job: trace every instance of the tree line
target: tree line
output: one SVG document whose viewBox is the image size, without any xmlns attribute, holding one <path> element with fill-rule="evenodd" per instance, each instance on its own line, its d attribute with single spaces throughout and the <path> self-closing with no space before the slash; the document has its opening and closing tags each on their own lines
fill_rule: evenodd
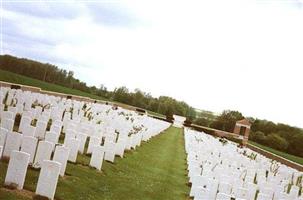
<svg viewBox="0 0 303 200">
<path fill-rule="evenodd" d="M 9 55 L 0 55 L 0 69 L 8 71 L 43 81 L 50 83 L 55 84 L 89 93 L 115 101 L 127 104 L 148 110 L 165 115 L 170 116 L 174 114 L 181 115 L 186 117 L 192 120 L 196 117 L 196 113 L 195 109 L 183 101 L 179 101 L 173 98 L 165 96 L 161 96 L 158 98 L 153 97 L 151 94 L 144 92 L 139 89 L 135 89 L 132 93 L 128 88 L 124 87 L 119 87 L 112 91 L 107 90 L 106 85 L 105 87 L 102 83 L 98 89 L 96 86 L 89 87 L 85 83 L 74 77 L 74 72 L 65 70 L 58 67 L 52 64 L 47 63 L 43 63 L 36 61 L 24 58 L 19 58 Z"/>
<path fill-rule="evenodd" d="M 235 111 L 225 110 L 218 116 L 211 112 L 207 111 L 197 111 L 186 103 L 167 96 L 161 96 L 157 98 L 153 97 L 150 93 L 147 93 L 138 89 L 131 91 L 125 86 L 116 88 L 112 91 L 109 91 L 103 84 L 98 88 L 94 86 L 90 87 L 83 82 L 75 78 L 73 71 L 67 71 L 49 63 L 43 63 L 24 58 L 19 58 L 9 55 L 0 55 L 0 69 L 37 79 L 43 81 L 82 91 L 106 98 L 110 100 L 127 104 L 148 110 L 168 116 L 175 114 L 184 116 L 194 123 L 200 125 L 230 132 L 233 132 L 236 121 L 244 118 L 241 112 Z M 251 118 L 249 118 L 252 123 L 250 136 L 250 140 L 291 154 L 303 157 L 303 134 L 302 129 L 279 123 L 277 124 L 270 121 Z"/>
</svg>

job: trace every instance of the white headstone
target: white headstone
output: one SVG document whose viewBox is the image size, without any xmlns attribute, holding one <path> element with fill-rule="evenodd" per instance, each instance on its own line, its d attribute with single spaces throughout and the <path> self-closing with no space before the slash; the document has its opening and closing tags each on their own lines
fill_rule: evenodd
<svg viewBox="0 0 303 200">
<path fill-rule="evenodd" d="M 45 141 L 51 142 L 53 145 L 53 151 L 56 143 L 57 144 L 59 139 L 59 135 L 58 135 L 55 133 L 51 132 L 47 132 L 45 135 Z"/>
<path fill-rule="evenodd" d="M 35 136 L 36 137 L 40 139 L 44 139 L 45 138 L 45 134 L 47 126 L 47 122 L 43 121 L 37 121 Z"/>
<path fill-rule="evenodd" d="M 9 131 L 13 131 L 14 121 L 15 120 L 4 118 L 2 119 L 1 120 L 1 127 L 7 129 Z"/>
<path fill-rule="evenodd" d="M 79 141 L 79 153 L 83 154 L 84 152 L 84 150 L 87 138 L 87 135 L 82 133 L 79 133 L 79 135 L 78 133 L 76 137 Z"/>
<path fill-rule="evenodd" d="M 0 146 L 4 147 L 6 142 L 6 138 L 8 133 L 8 130 L 3 128 L 0 128 Z"/>
<path fill-rule="evenodd" d="M 87 151 L 87 154 L 91 154 L 93 150 L 94 146 L 99 146 L 101 143 L 101 138 L 95 137 L 90 137 L 89 139 L 89 143 Z"/>
<path fill-rule="evenodd" d="M 104 160 L 109 161 L 113 163 L 114 162 L 115 154 L 115 143 L 111 142 L 108 142 L 105 147 L 105 153 Z"/>
<path fill-rule="evenodd" d="M 65 146 L 69 149 L 69 155 L 68 160 L 72 162 L 76 162 L 79 148 L 80 141 L 77 139 L 73 138 L 69 138 L 67 141 Z"/>
<path fill-rule="evenodd" d="M 35 136 L 36 128 L 36 127 L 29 125 L 31 124 L 27 125 L 25 124 L 23 127 L 23 131 L 22 132 L 23 136 L 29 136 L 34 137 Z"/>
<path fill-rule="evenodd" d="M 124 153 L 126 145 L 126 139 L 119 138 L 118 142 L 117 142 L 115 150 L 115 154 L 118 155 L 123 158 Z"/>
<path fill-rule="evenodd" d="M 22 132 L 22 134 L 25 126 L 29 126 L 31 123 L 32 119 L 30 117 L 26 116 L 22 116 L 19 127 L 19 132 Z"/>
<path fill-rule="evenodd" d="M 54 199 L 56 189 L 59 175 L 60 171 L 61 165 L 59 162 L 47 160 L 44 160 L 41 167 L 42 167 L 41 170 L 38 181 L 36 190 L 36 194 L 39 195 L 46 197 L 52 200 Z"/>
<path fill-rule="evenodd" d="M 21 147 L 21 151 L 24 152 L 28 153 L 30 156 L 29 162 L 31 165 L 34 161 L 38 139 L 34 137 L 28 136 L 23 136 Z"/>
<path fill-rule="evenodd" d="M 38 146 L 34 162 L 33 166 L 37 168 L 40 168 L 44 160 L 50 160 L 51 155 L 53 148 L 53 144 L 49 142 L 45 141 L 40 141 L 38 145 Z"/>
<path fill-rule="evenodd" d="M 4 149 L 3 156 L 8 157 L 10 157 L 11 152 L 15 150 L 18 151 L 19 151 L 20 145 L 21 147 L 22 135 L 16 132 L 8 132 L 6 140 L 6 143 Z"/>
<path fill-rule="evenodd" d="M 27 168 L 29 161 L 30 155 L 24 152 L 16 151 L 12 151 L 9 163 L 5 180 L 5 185 L 16 184 L 18 189 L 20 190 L 24 188 L 23 187 L 26 175 L 27 169 Z"/>
<path fill-rule="evenodd" d="M 100 146 L 95 146 L 93 149 L 93 150 L 90 162 L 90 166 L 94 167 L 99 170 L 101 170 L 104 154 L 104 147 Z"/>
<path fill-rule="evenodd" d="M 65 133 L 64 144 L 66 144 L 68 140 L 72 138 L 73 139 L 77 138 L 76 137 L 76 132 L 75 131 L 71 129 L 67 129 Z"/>
<path fill-rule="evenodd" d="M 56 146 L 56 147 L 53 160 L 59 162 L 61 164 L 60 175 L 60 176 L 64 176 L 65 172 L 68 159 L 69 155 L 69 149 L 67 147 L 61 146 Z"/>
</svg>

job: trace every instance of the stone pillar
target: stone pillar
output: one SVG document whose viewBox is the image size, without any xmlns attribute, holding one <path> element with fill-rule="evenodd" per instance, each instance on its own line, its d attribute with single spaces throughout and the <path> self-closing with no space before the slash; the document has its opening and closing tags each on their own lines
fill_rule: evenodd
<svg viewBox="0 0 303 200">
<path fill-rule="evenodd" d="M 36 152 L 36 148 L 38 140 L 37 138 L 29 136 L 23 136 L 21 147 L 21 151 L 24 152 L 28 153 L 30 156 L 29 163 L 32 164 L 34 160 L 34 157 Z"/>
<path fill-rule="evenodd" d="M 19 190 L 23 189 L 23 187 L 26 175 L 27 169 L 27 167 L 29 163 L 30 156 L 28 153 L 17 151 L 12 151 L 10 157 L 9 165 L 8 166 L 7 173 L 5 179 L 5 185 L 17 184 L 16 185 L 18 190 L 19 188 Z"/>
<path fill-rule="evenodd" d="M 56 189 L 59 176 L 60 172 L 61 165 L 59 162 L 47 160 L 44 160 L 41 167 L 42 167 L 41 170 L 38 181 L 36 190 L 36 194 L 39 195 L 46 197 L 52 200 L 54 199 Z"/>
<path fill-rule="evenodd" d="M 95 146 L 93 149 L 93 150 L 90 162 L 90 166 L 94 167 L 99 170 L 101 170 L 104 154 L 104 147 L 100 146 Z"/>
<path fill-rule="evenodd" d="M 240 133 L 241 126 L 240 126 L 237 124 L 236 124 L 234 129 L 234 133 L 239 135 Z"/>
<path fill-rule="evenodd" d="M 248 142 L 250 132 L 250 128 L 246 127 L 246 128 L 242 142 L 243 145 L 246 146 Z"/>
<path fill-rule="evenodd" d="M 65 172 L 68 159 L 69 153 L 69 149 L 67 147 L 63 146 L 56 146 L 56 147 L 53 160 L 59 162 L 61 164 L 60 175 L 60 176 L 64 176 Z"/>
<path fill-rule="evenodd" d="M 244 136 L 247 138 L 249 138 L 250 130 L 250 128 L 246 127 L 246 130 Z"/>
</svg>

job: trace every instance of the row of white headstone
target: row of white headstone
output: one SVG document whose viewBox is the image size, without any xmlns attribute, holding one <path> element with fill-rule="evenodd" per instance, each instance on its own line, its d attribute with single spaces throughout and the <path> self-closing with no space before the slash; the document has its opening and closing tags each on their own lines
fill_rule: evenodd
<svg viewBox="0 0 303 200">
<path fill-rule="evenodd" d="M 232 199 L 251 200 L 303 200 L 303 195 L 298 196 L 302 192 L 303 180 L 302 182 L 303 173 L 277 162 L 267 158 L 247 148 L 240 148 L 234 143 L 230 141 L 225 143 L 212 136 L 186 128 L 184 133 L 185 137 L 185 145 L 187 156 L 189 183 L 191 183 L 191 187 L 190 196 L 197 200 L 228 200 Z"/>
<path fill-rule="evenodd" d="M 41 168 L 38 184 L 35 193 L 53 199 L 55 194 L 56 187 L 59 175 L 64 176 L 67 162 L 76 162 L 78 153 L 83 154 L 91 154 L 91 159 L 89 165 L 101 171 L 103 160 L 113 162 L 116 155 L 123 157 L 124 151 L 133 149 L 141 145 L 141 141 L 146 141 L 169 127 L 169 123 L 151 118 L 146 115 L 142 116 L 132 111 L 126 110 L 121 108 L 115 109 L 108 105 L 78 101 L 25 91 L 11 89 L 2 87 L 0 90 L 0 159 L 2 156 L 9 159 L 7 174 L 5 180 L 6 185 L 16 185 L 18 189 L 22 189 L 25 180 L 27 169 L 29 165 L 35 168 Z M 18 114 L 20 122 L 18 127 L 14 127 L 16 124 L 15 119 Z M 85 148 L 88 141 L 88 149 Z M 59 137 L 64 137 L 63 141 Z"/>
</svg>

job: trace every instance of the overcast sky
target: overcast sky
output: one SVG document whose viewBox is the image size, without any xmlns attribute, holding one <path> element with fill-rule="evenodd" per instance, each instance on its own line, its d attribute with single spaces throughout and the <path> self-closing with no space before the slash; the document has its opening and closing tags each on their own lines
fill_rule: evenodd
<svg viewBox="0 0 303 200">
<path fill-rule="evenodd" d="M 245 115 L 303 127 L 303 18 L 303 0 L 217 0 L 183 1 L 80 1 L 8 1 L 2 0 L 2 43 L 1 53 L 24 57 L 55 64 L 62 68 L 75 71 L 75 77 L 92 85 L 104 84 L 110 89 L 120 86 L 126 86 L 132 90 L 138 88 L 150 93 L 154 96 L 167 95 L 184 101 L 196 108 L 218 112 L 227 109 L 239 110 Z"/>
</svg>

